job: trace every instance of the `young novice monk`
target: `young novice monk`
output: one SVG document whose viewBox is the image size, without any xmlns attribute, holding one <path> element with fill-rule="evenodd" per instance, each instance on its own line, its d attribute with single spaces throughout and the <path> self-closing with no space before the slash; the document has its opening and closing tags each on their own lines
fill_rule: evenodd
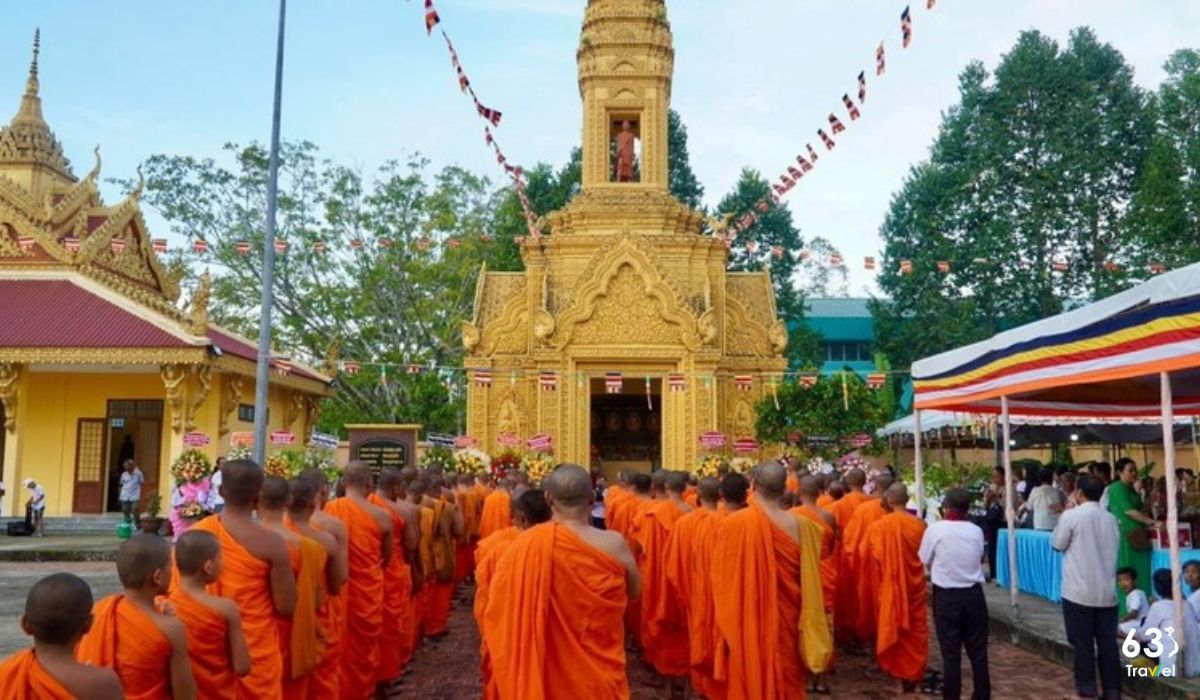
<svg viewBox="0 0 1200 700">
<path fill-rule="evenodd" d="M 206 587 L 219 579 L 221 571 L 221 553 L 219 540 L 210 533 L 192 529 L 180 536 L 175 545 L 175 561 L 180 577 L 179 586 L 173 589 L 167 599 L 174 607 L 175 613 L 186 629 L 188 652 L 199 697 L 216 700 L 237 700 L 237 679 L 250 671 L 250 658 L 237 606 L 231 599 L 212 595 L 206 592 Z"/>
<path fill-rule="evenodd" d="M 95 606 L 93 626 L 80 642 L 76 653 L 81 662 L 116 669 L 128 700 L 157 700 L 168 697 L 178 700 L 193 700 L 198 696 L 189 661 L 185 628 L 179 620 L 159 613 L 155 604 L 156 597 L 167 593 L 171 576 L 171 549 L 166 540 L 155 535 L 137 534 L 121 545 L 117 555 L 117 570 L 124 591 L 100 600 Z"/>
<path fill-rule="evenodd" d="M 74 647 L 91 626 L 93 598 L 88 584 L 78 577 L 67 573 L 56 573 L 39 580 L 29 591 L 20 624 L 23 631 L 34 638 L 34 647 L 14 654 L 0 664 L 0 698 L 7 700 L 69 700 L 76 697 L 98 700 L 118 700 L 124 696 L 120 681 L 112 669 L 87 666 L 74 659 Z"/>
</svg>

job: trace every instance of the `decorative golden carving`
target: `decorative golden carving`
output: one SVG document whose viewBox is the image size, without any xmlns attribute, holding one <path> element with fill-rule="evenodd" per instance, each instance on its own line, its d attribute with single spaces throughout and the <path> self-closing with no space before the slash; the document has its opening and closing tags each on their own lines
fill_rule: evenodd
<svg viewBox="0 0 1200 700">
<path fill-rule="evenodd" d="M 782 354 L 786 351 L 788 344 L 788 332 L 786 324 L 781 320 L 776 320 L 771 326 L 768 332 L 768 338 L 775 353 Z"/>
<path fill-rule="evenodd" d="M 284 422 L 284 428 L 289 429 L 301 415 L 305 413 L 306 406 L 304 393 L 293 391 L 290 395 L 288 404 L 285 409 Z"/>
<path fill-rule="evenodd" d="M 189 320 L 188 329 L 193 335 L 202 336 L 208 331 L 208 310 L 211 294 L 211 278 L 209 273 L 207 269 L 200 277 L 197 287 L 192 296 L 189 311 Z"/>
<path fill-rule="evenodd" d="M 548 342 L 554 334 L 556 327 L 555 319 L 548 311 L 541 309 L 535 313 L 533 324 L 533 332 L 535 337 L 542 342 Z"/>
<path fill-rule="evenodd" d="M 463 346 L 465 351 L 469 354 L 473 353 L 480 341 L 480 334 L 478 328 L 472 323 L 468 321 L 463 321 L 462 328 Z"/>
<path fill-rule="evenodd" d="M 4 410 L 4 428 L 10 433 L 15 432 L 17 421 L 17 383 L 21 373 L 21 365 L 13 363 L 0 363 L 0 403 Z"/>
<path fill-rule="evenodd" d="M 178 434 L 182 432 L 184 421 L 186 384 L 188 369 L 185 365 L 175 364 L 168 364 L 161 367 L 160 373 L 164 383 L 166 400 L 170 408 L 172 432 Z"/>
<path fill-rule="evenodd" d="M 186 420 L 186 431 L 190 432 L 196 430 L 197 420 L 197 415 L 201 407 L 207 399 L 211 389 L 211 367 L 207 365 L 196 365 L 191 367 L 191 371 L 196 380 L 196 388 L 192 395 L 188 408 Z"/>
<path fill-rule="evenodd" d="M 224 389 L 222 393 L 218 419 L 218 435 L 222 437 L 230 432 L 229 421 L 233 413 L 240 403 L 243 393 L 244 378 L 240 375 L 234 374 L 224 374 Z"/>
<path fill-rule="evenodd" d="M 305 403 L 305 414 L 306 418 L 305 423 L 304 442 L 306 443 L 310 440 L 313 433 L 320 418 L 323 405 L 322 398 L 306 395 L 304 399 Z"/>
<path fill-rule="evenodd" d="M 52 132 L 43 117 L 39 93 L 38 60 L 40 49 L 40 31 L 35 31 L 32 56 L 26 87 L 18 111 L 7 127 L 0 129 L 0 162 L 33 163 L 48 169 L 60 176 L 73 181 L 70 164 L 64 155 L 62 146 Z"/>
<path fill-rule="evenodd" d="M 192 348 L 51 348 L 0 347 L 0 362 L 52 364 L 111 364 L 120 365 L 199 364 L 207 361 L 208 349 L 200 346 Z"/>
</svg>

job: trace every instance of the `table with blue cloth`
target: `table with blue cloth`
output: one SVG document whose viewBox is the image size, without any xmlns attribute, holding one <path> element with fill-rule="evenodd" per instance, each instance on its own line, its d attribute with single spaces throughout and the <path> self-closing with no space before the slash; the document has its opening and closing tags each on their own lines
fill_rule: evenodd
<svg viewBox="0 0 1200 700">
<path fill-rule="evenodd" d="M 1052 532 L 1026 529 L 1018 529 L 1017 533 L 1016 550 L 1019 590 L 1057 602 L 1061 600 L 1062 566 L 1063 554 L 1052 549 L 1051 542 Z M 1011 582 L 1008 554 L 1008 529 L 1000 529 L 998 533 L 996 583 L 1006 589 Z M 1151 572 L 1170 567 L 1170 552 L 1165 549 L 1156 549 L 1151 552 Z M 1192 560 L 1200 561 L 1200 549 L 1180 549 L 1180 565 Z M 1146 590 L 1151 588 L 1150 582 L 1139 582 Z M 1192 590 L 1184 583 L 1184 594 L 1188 595 Z"/>
</svg>

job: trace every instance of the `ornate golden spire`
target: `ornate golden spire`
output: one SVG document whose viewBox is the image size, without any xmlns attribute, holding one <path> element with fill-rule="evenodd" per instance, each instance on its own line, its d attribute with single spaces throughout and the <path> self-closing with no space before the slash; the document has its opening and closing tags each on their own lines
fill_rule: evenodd
<svg viewBox="0 0 1200 700">
<path fill-rule="evenodd" d="M 71 171 L 69 161 L 65 158 L 62 147 L 55 137 L 43 116 L 39 93 L 38 62 L 40 50 L 40 30 L 35 30 L 31 63 L 24 93 L 18 110 L 8 126 L 0 130 L 0 164 L 41 165 L 73 181 L 75 177 Z"/>
</svg>

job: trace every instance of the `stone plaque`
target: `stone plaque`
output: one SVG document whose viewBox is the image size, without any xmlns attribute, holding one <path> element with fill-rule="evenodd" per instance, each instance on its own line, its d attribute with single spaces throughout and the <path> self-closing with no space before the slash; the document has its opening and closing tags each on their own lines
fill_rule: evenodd
<svg viewBox="0 0 1200 700">
<path fill-rule="evenodd" d="M 407 445 L 400 440 L 381 438 L 375 438 L 361 442 L 356 447 L 352 458 L 368 464 L 371 468 L 373 475 L 377 476 L 383 468 L 388 467 L 399 469 L 409 466 L 409 450 Z"/>
</svg>

